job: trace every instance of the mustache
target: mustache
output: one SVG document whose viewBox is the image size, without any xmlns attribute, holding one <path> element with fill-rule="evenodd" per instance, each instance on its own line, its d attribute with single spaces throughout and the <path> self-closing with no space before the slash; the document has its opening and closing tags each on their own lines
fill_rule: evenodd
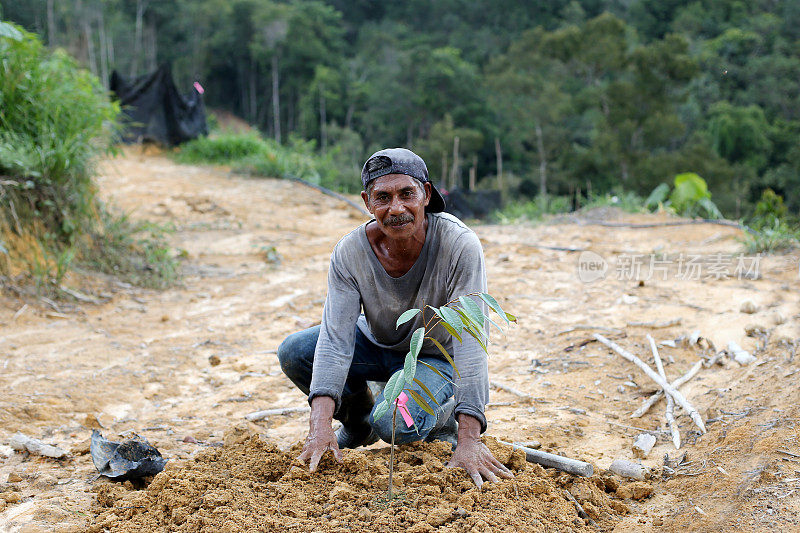
<svg viewBox="0 0 800 533">
<path fill-rule="evenodd" d="M 406 213 L 406 214 L 397 215 L 393 215 L 386 218 L 383 222 L 385 226 L 398 226 L 406 223 L 410 223 L 414 222 L 414 216 Z"/>
</svg>

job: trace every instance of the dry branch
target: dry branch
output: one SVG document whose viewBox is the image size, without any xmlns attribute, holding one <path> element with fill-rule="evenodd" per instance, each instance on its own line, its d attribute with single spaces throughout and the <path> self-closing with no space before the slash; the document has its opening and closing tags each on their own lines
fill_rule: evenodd
<svg viewBox="0 0 800 533">
<path fill-rule="evenodd" d="M 663 322 L 629 322 L 626 324 L 630 327 L 649 327 L 654 329 L 665 328 L 682 324 L 682 318 L 676 318 L 671 320 Z"/>
<path fill-rule="evenodd" d="M 565 497 L 572 502 L 577 511 L 580 518 L 584 519 L 589 521 L 590 525 L 594 526 L 598 525 L 588 515 L 585 511 L 580 504 L 569 491 L 563 490 Z"/>
<path fill-rule="evenodd" d="M 490 386 L 497 389 L 510 393 L 516 396 L 521 398 L 530 399 L 531 395 L 518 390 L 499 382 L 495 381 L 490 381 Z"/>
<path fill-rule="evenodd" d="M 628 352 L 615 343 L 598 334 L 593 334 L 597 340 L 613 350 L 629 361 L 635 364 L 677 401 L 686 411 L 701 431 L 704 434 L 706 431 L 702 418 L 695 408 L 689 403 L 683 395 L 652 370 L 649 366 L 636 356 Z"/>
<path fill-rule="evenodd" d="M 674 400 L 672 396 L 665 391 L 667 404 L 666 409 L 665 416 L 672 435 L 672 440 L 677 450 L 680 449 L 680 435 L 677 424 L 674 417 Z M 654 359 L 660 376 L 667 382 L 667 378 L 663 366 L 655 341 L 652 336 L 648 334 L 647 338 L 650 344 Z"/>
<path fill-rule="evenodd" d="M 630 415 L 630 418 L 639 418 L 646 414 L 652 406 L 656 404 L 664 396 L 663 389 L 657 392 L 652 394 L 634 413 Z M 693 378 L 703 366 L 703 360 L 698 360 L 689 371 L 671 383 L 673 388 L 678 389 Z"/>
<path fill-rule="evenodd" d="M 245 415 L 245 419 L 251 422 L 254 422 L 262 420 L 270 416 L 309 412 L 311 408 L 306 406 L 304 407 L 297 407 L 277 408 L 258 411 Z"/>
<path fill-rule="evenodd" d="M 586 477 L 592 476 L 594 471 L 593 466 L 589 463 L 572 459 L 507 442 L 501 441 L 497 441 L 516 449 L 520 449 L 525 453 L 527 461 L 560 470 L 569 473 Z"/>
</svg>

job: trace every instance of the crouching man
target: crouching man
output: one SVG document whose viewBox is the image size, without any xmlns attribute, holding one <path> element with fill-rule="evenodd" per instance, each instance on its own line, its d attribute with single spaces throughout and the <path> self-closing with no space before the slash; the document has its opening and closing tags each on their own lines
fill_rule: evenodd
<svg viewBox="0 0 800 533">
<path fill-rule="evenodd" d="M 383 393 L 373 398 L 366 381 L 385 381 L 403 365 L 413 331 L 422 326 L 422 314 L 395 329 L 397 318 L 407 309 L 442 305 L 459 296 L 486 291 L 485 263 L 479 238 L 458 219 L 444 212 L 445 202 L 438 190 L 431 185 L 424 160 L 407 149 L 397 148 L 378 151 L 367 160 L 362 171 L 363 201 L 374 218 L 343 237 L 333 249 L 328 275 L 328 292 L 320 325 L 289 336 L 277 350 L 283 371 L 308 398 L 311 406 L 309 433 L 299 459 L 310 462 L 310 471 L 315 471 L 324 452 L 329 449 L 340 462 L 342 449 L 368 445 L 380 439 L 391 442 L 392 416 L 374 420 L 373 407 L 383 401 Z M 485 407 L 488 400 L 488 366 L 486 356 L 475 340 L 466 334 L 460 343 L 439 326 L 430 332 L 452 355 L 459 371 L 454 380 L 452 368 L 429 339 L 425 341 L 418 360 L 431 366 L 418 365 L 416 376 L 436 398 L 434 417 L 409 400 L 407 406 L 417 427 L 407 428 L 401 417 L 397 417 L 396 443 L 440 439 L 456 445 L 448 466 L 465 468 L 477 486 L 500 477 L 513 477 L 510 471 L 497 461 L 479 438 L 486 428 Z M 334 434 L 331 421 L 336 418 L 343 426 Z M 416 382 L 411 388 L 426 397 Z"/>
</svg>

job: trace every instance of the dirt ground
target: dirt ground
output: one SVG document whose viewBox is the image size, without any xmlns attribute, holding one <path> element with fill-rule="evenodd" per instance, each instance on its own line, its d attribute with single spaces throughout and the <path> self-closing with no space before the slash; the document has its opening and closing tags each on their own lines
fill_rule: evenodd
<svg viewBox="0 0 800 533">
<path fill-rule="evenodd" d="M 381 507 L 387 444 L 345 454 L 347 461 L 312 477 L 291 463 L 307 428 L 307 412 L 274 417 L 253 424 L 243 416 L 256 410 L 306 405 L 304 396 L 282 375 L 274 351 L 286 335 L 320 321 L 329 253 L 338 239 L 367 218 L 341 201 L 292 182 L 232 176 L 226 169 L 180 166 L 160 155 L 130 151 L 103 164 L 98 182 L 102 197 L 135 217 L 173 226 L 172 243 L 184 257 L 182 285 L 163 291 L 142 290 L 103 278 L 76 273 L 64 285 L 91 295 L 100 303 L 23 301 L 6 292 L 0 304 L 0 531 L 169 530 L 241 530 L 256 516 L 250 527 L 307 531 L 412 529 L 418 531 L 800 531 L 800 390 L 798 253 L 753 259 L 739 256 L 741 232 L 735 228 L 706 224 L 642 227 L 613 226 L 618 223 L 649 224 L 675 221 L 666 215 L 627 215 L 606 208 L 537 225 L 472 225 L 485 247 L 490 291 L 520 322 L 505 335 L 493 334 L 489 365 L 493 386 L 487 435 L 509 441 L 539 441 L 542 449 L 594 463 L 597 474 L 586 481 L 522 463 L 492 444 L 518 472 L 517 478 L 480 492 L 464 484 L 466 476 L 440 468 L 448 453 L 436 445 L 401 450 L 401 479 L 408 491 L 403 508 Z M 712 362 L 681 390 L 706 421 L 708 432 L 702 436 L 682 409 L 675 413 L 684 445 L 678 452 L 671 443 L 662 400 L 641 419 L 629 416 L 656 387 L 641 371 L 592 338 L 597 331 L 652 364 L 646 333 L 658 340 L 668 379 L 675 380 L 700 359 Z M 171 460 L 166 470 L 145 490 L 97 478 L 87 447 L 93 427 L 111 439 L 134 432 L 145 437 Z M 642 485 L 623 483 L 602 473 L 616 457 L 633 460 L 632 440 L 645 430 L 659 437 L 655 448 L 642 462 L 654 476 Z M 69 458 L 57 460 L 14 453 L 5 446 L 17 431 L 70 451 Z M 710 361 L 730 340 L 756 355 L 757 361 L 743 367 L 726 356 Z M 597 519 L 597 528 L 580 519 L 562 492 L 566 489 Z M 231 522 L 203 522 L 210 509 L 224 514 Z M 258 509 L 241 505 L 236 494 L 251 494 Z M 375 478 L 363 478 L 362 463 Z M 699 330 L 699 343 L 686 340 Z"/>
</svg>

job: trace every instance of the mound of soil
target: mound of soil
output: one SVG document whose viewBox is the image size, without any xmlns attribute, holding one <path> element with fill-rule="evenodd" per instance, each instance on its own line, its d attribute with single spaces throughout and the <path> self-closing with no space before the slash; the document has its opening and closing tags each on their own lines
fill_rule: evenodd
<svg viewBox="0 0 800 533">
<path fill-rule="evenodd" d="M 390 503 L 387 499 L 389 449 L 345 451 L 342 465 L 326 454 L 317 473 L 312 474 L 296 460 L 301 442 L 285 451 L 244 429 L 228 431 L 222 447 L 206 449 L 190 460 L 168 466 L 145 490 L 137 491 L 115 483 L 101 484 L 97 490 L 96 519 L 89 531 L 222 531 L 372 532 L 377 531 L 442 532 L 481 531 L 598 531 L 581 518 L 564 492 L 568 489 L 602 530 L 610 530 L 629 507 L 611 495 L 616 491 L 634 493 L 608 474 L 579 478 L 526 463 L 523 454 L 486 437 L 485 441 L 498 459 L 515 472 L 515 479 L 485 484 L 483 490 L 478 490 L 463 470 L 444 467 L 452 451 L 447 443 L 417 443 L 398 447 L 394 482 L 398 496 Z"/>
</svg>

